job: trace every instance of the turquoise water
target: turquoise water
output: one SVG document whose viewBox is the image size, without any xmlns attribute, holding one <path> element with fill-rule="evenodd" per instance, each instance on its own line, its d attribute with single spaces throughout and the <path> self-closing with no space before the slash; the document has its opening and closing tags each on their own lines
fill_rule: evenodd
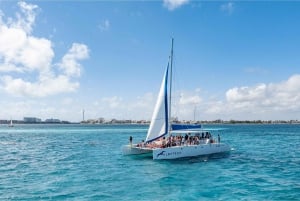
<svg viewBox="0 0 300 201">
<path fill-rule="evenodd" d="M 201 157 L 167 161 L 154 161 L 148 158 L 122 156 L 120 149 L 121 145 L 128 143 L 128 138 L 131 134 L 137 142 L 146 136 L 147 126 L 110 126 L 92 125 L 88 126 L 78 125 L 17 125 L 13 128 L 9 128 L 5 125 L 0 125 L 0 200 L 300 200 L 300 125 L 229 125 L 213 126 L 227 128 L 221 134 L 221 140 L 231 145 L 234 150 L 226 156 Z"/>
</svg>

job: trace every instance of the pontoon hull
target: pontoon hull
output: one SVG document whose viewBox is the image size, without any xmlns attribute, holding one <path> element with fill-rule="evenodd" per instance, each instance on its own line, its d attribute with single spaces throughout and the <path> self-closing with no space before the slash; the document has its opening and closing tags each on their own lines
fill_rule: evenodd
<svg viewBox="0 0 300 201">
<path fill-rule="evenodd" d="M 178 158 L 189 157 L 207 155 L 218 153 L 223 153 L 228 152 L 230 151 L 230 147 L 226 144 L 222 143 L 211 143 L 207 144 L 196 145 L 184 146 L 177 146 L 173 147 L 163 148 L 154 149 L 153 152 L 153 159 L 157 160 L 158 159 L 174 159 Z"/>
<path fill-rule="evenodd" d="M 133 146 L 129 145 L 125 145 L 122 147 L 122 151 L 123 155 L 134 155 L 145 154 L 152 153 L 152 151 L 154 150 L 145 148 L 137 147 L 136 144 L 131 145 Z"/>
</svg>

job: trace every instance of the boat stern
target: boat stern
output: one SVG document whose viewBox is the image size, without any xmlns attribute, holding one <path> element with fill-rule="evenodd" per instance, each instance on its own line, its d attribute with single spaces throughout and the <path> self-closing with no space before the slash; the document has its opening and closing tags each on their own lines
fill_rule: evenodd
<svg viewBox="0 0 300 201">
<path fill-rule="evenodd" d="M 143 154 L 152 153 L 152 151 L 153 150 L 140 147 L 136 147 L 138 146 L 135 144 L 131 145 L 123 145 L 122 147 L 122 151 L 123 155 L 136 155 Z"/>
</svg>

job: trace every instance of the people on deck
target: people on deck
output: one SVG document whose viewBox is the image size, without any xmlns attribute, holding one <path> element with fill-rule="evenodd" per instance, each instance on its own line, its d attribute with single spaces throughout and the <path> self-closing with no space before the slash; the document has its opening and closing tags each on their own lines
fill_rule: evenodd
<svg viewBox="0 0 300 201">
<path fill-rule="evenodd" d="M 130 135 L 129 140 L 130 145 L 132 148 L 132 145 L 133 137 L 131 136 Z"/>
<path fill-rule="evenodd" d="M 184 138 L 185 139 L 184 142 L 186 146 L 188 143 L 189 136 L 186 134 Z"/>
<path fill-rule="evenodd" d="M 162 144 L 162 148 L 165 148 L 166 146 L 166 142 L 165 137 L 163 137 Z"/>
<path fill-rule="evenodd" d="M 191 133 L 186 133 L 184 136 L 180 135 L 171 135 L 167 137 L 163 137 L 155 141 L 151 142 L 146 142 L 146 144 L 143 140 L 142 142 L 137 144 L 138 147 L 144 147 L 153 149 L 156 148 L 162 148 L 178 146 L 187 146 L 211 143 L 216 143 L 216 142 L 220 143 L 220 136 L 218 133 L 218 137 L 215 141 L 214 139 L 210 132 L 204 132 L 200 133 L 196 133 L 192 136 Z M 133 139 L 131 135 L 129 139 L 131 145 L 132 147 L 132 141 Z"/>
</svg>

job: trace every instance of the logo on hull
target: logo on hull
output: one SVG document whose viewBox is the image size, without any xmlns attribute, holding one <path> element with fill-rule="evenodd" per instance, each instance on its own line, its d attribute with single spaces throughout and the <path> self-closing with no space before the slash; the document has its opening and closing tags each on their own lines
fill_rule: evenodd
<svg viewBox="0 0 300 201">
<path fill-rule="evenodd" d="M 164 155 L 164 152 L 166 151 L 162 151 L 156 155 L 158 156 L 157 157 L 161 156 L 159 155 Z"/>
</svg>

